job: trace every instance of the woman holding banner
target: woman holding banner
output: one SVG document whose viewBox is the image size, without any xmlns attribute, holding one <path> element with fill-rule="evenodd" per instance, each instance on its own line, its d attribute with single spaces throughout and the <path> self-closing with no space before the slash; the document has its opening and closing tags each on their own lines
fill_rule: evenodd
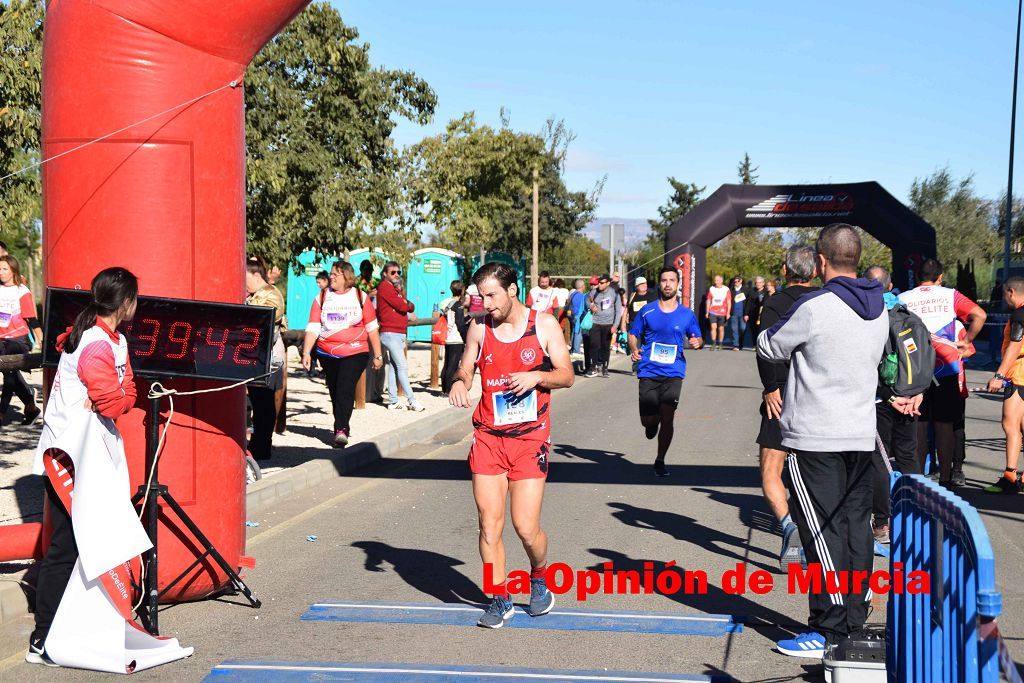
<svg viewBox="0 0 1024 683">
<path fill-rule="evenodd" d="M 91 286 L 92 299 L 67 331 L 57 337 L 56 345 L 61 354 L 44 415 L 44 422 L 32 473 L 45 476 L 48 510 L 53 529 L 48 550 L 41 564 L 36 589 L 35 629 L 31 635 L 26 662 L 127 674 L 191 655 L 193 649 L 179 647 L 176 639 L 153 638 L 132 620 L 131 562 L 152 546 L 132 505 L 127 463 L 115 420 L 135 406 L 136 394 L 126 338 L 116 328 L 134 316 L 138 291 L 137 277 L 123 268 L 108 268 L 95 276 Z"/>
</svg>

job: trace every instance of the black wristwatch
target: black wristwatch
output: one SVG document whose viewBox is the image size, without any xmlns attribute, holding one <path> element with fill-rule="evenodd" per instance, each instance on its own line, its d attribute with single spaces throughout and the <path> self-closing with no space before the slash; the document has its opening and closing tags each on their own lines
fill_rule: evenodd
<svg viewBox="0 0 1024 683">
<path fill-rule="evenodd" d="M 373 360 L 382 360 L 384 359 L 383 355 L 375 355 L 373 358 Z"/>
</svg>

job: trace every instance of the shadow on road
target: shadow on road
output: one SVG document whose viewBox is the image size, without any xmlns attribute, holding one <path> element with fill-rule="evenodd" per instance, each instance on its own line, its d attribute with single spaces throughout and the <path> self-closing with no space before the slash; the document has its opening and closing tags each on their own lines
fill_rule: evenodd
<svg viewBox="0 0 1024 683">
<path fill-rule="evenodd" d="M 703 488 L 692 488 L 693 492 L 704 493 L 713 501 L 718 502 L 735 509 L 740 520 L 747 528 L 759 531 L 768 534 L 781 536 L 781 526 L 772 513 L 767 508 L 763 495 L 741 493 Z"/>
<path fill-rule="evenodd" d="M 556 444 L 555 453 L 563 457 L 553 459 L 548 478 L 549 484 L 647 484 L 659 486 L 711 486 L 760 488 L 756 467 L 730 465 L 668 465 L 672 475 L 667 478 L 654 478 L 652 464 L 640 464 L 629 462 L 622 453 L 585 449 L 576 449 Z M 388 457 L 361 467 L 346 476 L 388 479 L 414 479 L 444 481 L 470 481 L 470 475 L 465 457 L 456 460 L 435 458 L 425 459 Z M 564 457 L 573 458 L 577 460 L 567 462 Z"/>
<path fill-rule="evenodd" d="M 415 589 L 446 603 L 484 604 L 488 601 L 479 587 L 455 568 L 466 563 L 455 558 L 424 550 L 396 547 L 378 541 L 358 541 L 350 544 L 366 553 L 364 568 L 372 572 L 385 572 L 384 564 L 390 564 L 402 580 Z"/>
<path fill-rule="evenodd" d="M 761 549 L 752 547 L 743 539 L 730 535 L 719 530 L 704 526 L 691 517 L 672 512 L 643 508 L 620 502 L 611 502 L 607 505 L 613 509 L 612 516 L 627 525 L 642 529 L 659 531 L 679 540 L 707 548 L 712 546 L 719 555 L 731 558 L 739 562 L 744 562 L 763 570 L 773 572 L 778 568 L 774 562 L 770 565 L 751 560 L 747 555 L 752 552 L 775 561 L 775 556 Z"/>
<path fill-rule="evenodd" d="M 707 594 L 689 594 L 683 591 L 672 594 L 657 593 L 693 610 L 709 614 L 723 614 L 732 616 L 738 622 L 757 631 L 772 641 L 793 636 L 806 626 L 783 614 L 766 607 L 756 600 L 740 595 L 726 594 L 721 587 L 721 577 L 708 574 Z M 634 571 L 642 573 L 646 562 L 653 563 L 655 576 L 663 570 L 679 574 L 681 585 L 685 585 L 684 568 L 677 565 L 666 568 L 665 561 L 635 558 L 614 550 L 598 548 L 591 548 L 587 550 L 601 561 L 588 568 L 600 572 L 604 571 L 603 563 L 611 561 L 616 571 Z M 794 608 L 798 610 L 805 607 L 806 599 L 795 595 Z"/>
</svg>

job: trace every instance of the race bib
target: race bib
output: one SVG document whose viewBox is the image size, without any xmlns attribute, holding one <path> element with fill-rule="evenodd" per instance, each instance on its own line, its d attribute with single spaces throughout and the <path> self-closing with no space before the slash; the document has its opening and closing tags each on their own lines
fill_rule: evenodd
<svg viewBox="0 0 1024 683">
<path fill-rule="evenodd" d="M 13 314 L 5 312 L 0 312 L 0 328 L 8 328 L 13 318 Z"/>
<path fill-rule="evenodd" d="M 600 305 L 600 310 L 606 310 L 612 307 L 612 300 L 607 298 L 601 300 Z"/>
<path fill-rule="evenodd" d="M 333 312 L 329 312 L 325 314 L 325 320 L 329 327 L 334 327 L 339 326 L 343 324 L 345 320 L 345 315 L 341 313 Z"/>
<path fill-rule="evenodd" d="M 515 396 L 512 392 L 492 393 L 493 410 L 495 418 L 494 425 L 503 426 L 537 421 L 537 393 L 532 390 L 526 394 L 520 397 Z"/>
<path fill-rule="evenodd" d="M 650 361 L 656 363 L 670 365 L 675 363 L 677 356 L 677 345 L 672 345 L 653 342 L 650 353 Z"/>
<path fill-rule="evenodd" d="M 745 301 L 746 297 L 744 293 L 737 293 L 734 300 L 737 303 L 741 303 Z"/>
</svg>

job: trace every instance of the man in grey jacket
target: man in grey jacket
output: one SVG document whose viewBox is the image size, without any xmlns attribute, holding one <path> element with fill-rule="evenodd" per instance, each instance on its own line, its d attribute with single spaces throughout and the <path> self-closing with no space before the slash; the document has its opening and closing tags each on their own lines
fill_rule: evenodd
<svg viewBox="0 0 1024 683">
<path fill-rule="evenodd" d="M 827 656 L 828 649 L 862 628 L 867 618 L 867 581 L 854 582 L 852 572 L 872 571 L 873 541 L 871 526 L 872 494 L 872 455 L 875 445 L 875 397 L 877 370 L 889 332 L 881 285 L 855 276 L 862 248 L 855 228 L 842 223 L 826 226 L 817 239 L 818 267 L 825 287 L 798 299 L 783 318 L 758 336 L 758 355 L 765 360 L 791 363 L 783 401 L 780 425 L 788 457 L 791 497 L 799 503 L 793 509 L 810 570 L 836 573 L 842 592 L 809 594 L 811 632 L 777 644 L 780 653 L 806 657 Z"/>
<path fill-rule="evenodd" d="M 598 284 L 588 297 L 586 303 L 593 314 L 593 322 L 590 334 L 590 344 L 592 367 L 588 377 L 595 377 L 599 374 L 603 377 L 608 377 L 608 367 L 613 331 L 618 329 L 622 313 L 622 302 L 618 291 L 610 286 L 611 280 L 606 274 L 599 277 Z"/>
</svg>

